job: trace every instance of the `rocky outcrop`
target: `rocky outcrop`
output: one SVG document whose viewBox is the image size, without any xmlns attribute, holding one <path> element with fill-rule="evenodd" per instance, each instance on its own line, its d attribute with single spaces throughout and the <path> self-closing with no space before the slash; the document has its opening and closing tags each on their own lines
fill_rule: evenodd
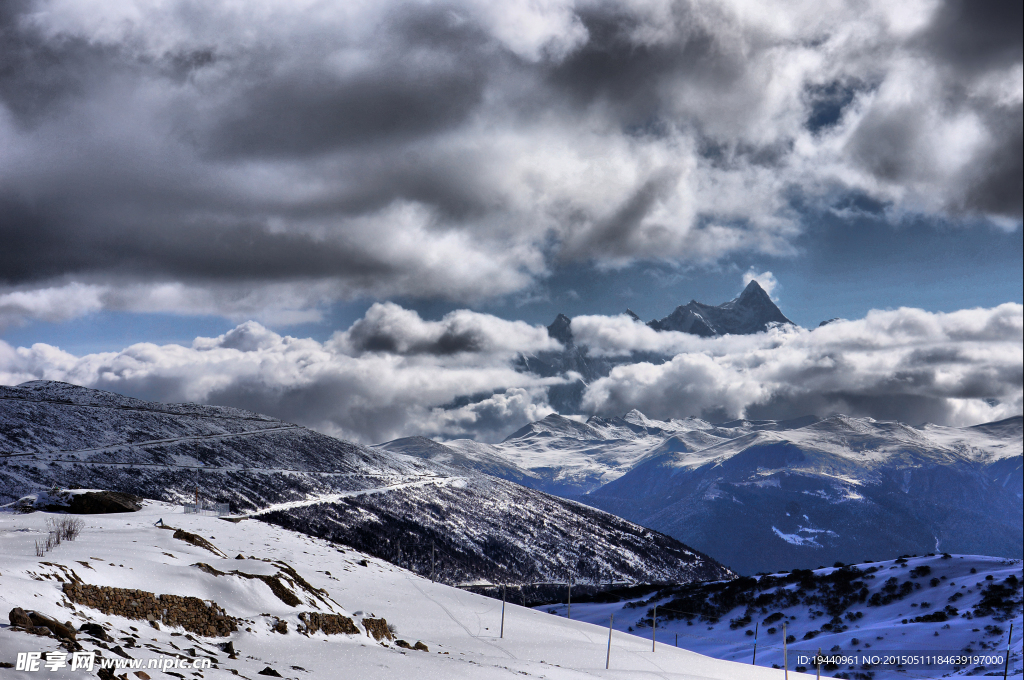
<svg viewBox="0 0 1024 680">
<path fill-rule="evenodd" d="M 384 639 L 390 640 L 394 640 L 394 637 L 388 626 L 386 619 L 380 618 L 363 618 L 362 623 L 367 632 L 367 636 L 371 636 L 378 642 Z"/>
<path fill-rule="evenodd" d="M 301 612 L 298 617 L 304 622 L 306 634 L 321 632 L 327 635 L 344 634 L 354 635 L 360 632 L 351 618 L 337 614 L 326 614 L 318 612 Z"/>
<path fill-rule="evenodd" d="M 429 648 L 422 641 L 418 641 L 413 645 L 402 639 L 398 639 L 395 643 L 396 646 L 406 649 L 422 651 L 429 652 Z"/>
<path fill-rule="evenodd" d="M 173 538 L 207 550 L 220 557 L 226 557 L 226 555 L 210 542 L 203 537 L 181 529 L 163 525 L 161 528 L 173 531 Z"/>
</svg>

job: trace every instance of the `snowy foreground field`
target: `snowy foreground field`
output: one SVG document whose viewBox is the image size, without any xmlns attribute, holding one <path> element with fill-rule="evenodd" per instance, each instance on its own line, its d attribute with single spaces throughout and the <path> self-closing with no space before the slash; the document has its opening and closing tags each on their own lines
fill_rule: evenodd
<svg viewBox="0 0 1024 680">
<path fill-rule="evenodd" d="M 904 668 L 842 664 L 822 670 L 824 676 L 881 680 L 994 675 L 1002 678 L 1010 623 L 1014 629 L 1008 677 L 1021 677 L 1022 651 L 1021 582 L 1024 578 L 1021 560 L 965 555 L 935 555 L 853 565 L 845 570 L 830 568 L 769 575 L 727 583 L 653 589 L 632 588 L 630 596 L 616 602 L 573 602 L 572 618 L 605 626 L 614 615 L 614 629 L 645 638 L 651 646 L 653 606 L 658 606 L 658 652 L 677 646 L 718 658 L 750 663 L 754 657 L 755 625 L 757 665 L 783 665 L 783 623 L 792 638 L 787 649 L 790 668 L 795 668 L 801 659 L 818 651 L 838 657 L 946 655 L 964 653 L 990 662 L 973 663 L 958 671 L 906 664 Z M 564 618 L 567 604 L 535 608 Z M 677 613 L 696 610 L 705 616 L 681 616 Z"/>
<path fill-rule="evenodd" d="M 67 653 L 56 638 L 32 635 L 8 626 L 4 615 L 17 606 L 78 627 L 91 621 L 102 625 L 111 640 L 104 642 L 81 631 L 76 637 L 84 652 L 94 651 L 108 659 L 142 659 L 143 676 L 129 670 L 115 670 L 116 678 L 269 678 L 266 668 L 285 678 L 535 678 L 648 678 L 750 680 L 783 678 L 783 671 L 715 659 L 667 646 L 652 654 L 648 640 L 616 631 L 611 642 L 610 670 L 605 670 L 608 628 L 511 605 L 505 608 L 504 638 L 500 639 L 501 602 L 438 584 L 358 552 L 252 520 L 233 523 L 214 518 L 182 514 L 180 507 L 147 500 L 141 512 L 82 516 L 85 525 L 75 541 L 64 541 L 39 558 L 35 555 L 35 544 L 47 537 L 47 518 L 67 517 L 40 512 L 28 514 L 0 512 L 0 634 L 0 663 L 15 664 L 19 652 L 43 652 L 37 672 L 0 667 L 0 678 L 96 678 L 97 670 L 46 669 L 46 652 Z M 61 587 L 69 581 L 212 600 L 238 621 L 238 630 L 227 637 L 204 637 L 178 628 L 103 614 L 94 608 L 69 603 Z M 300 634 L 300 612 L 344 614 L 360 626 L 357 634 Z M 211 659 L 210 667 L 200 670 L 179 668 L 166 672 L 145 667 L 150 659 Z M 394 627 L 396 640 L 377 642 L 365 632 L 363 622 L 381 617 Z M 155 525 L 159 521 L 207 539 L 223 556 L 183 540 Z M 289 606 L 265 582 L 232 573 L 273 576 L 302 602 Z M 319 592 L 302 589 L 282 562 Z M 429 651 L 400 648 L 398 639 L 413 645 L 420 641 Z M 237 655 L 233 660 L 221 646 L 230 640 Z M 274 632 L 284 621 L 288 632 Z"/>
</svg>

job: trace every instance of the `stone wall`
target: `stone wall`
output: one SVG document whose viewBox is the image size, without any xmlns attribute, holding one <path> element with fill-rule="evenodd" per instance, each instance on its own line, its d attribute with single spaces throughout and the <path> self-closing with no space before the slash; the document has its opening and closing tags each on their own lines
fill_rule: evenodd
<svg viewBox="0 0 1024 680">
<path fill-rule="evenodd" d="M 237 622 L 215 603 L 192 597 L 164 594 L 157 597 L 154 593 L 135 589 L 127 589 L 78 583 L 64 583 L 63 588 L 65 596 L 74 603 L 97 609 L 105 614 L 120 616 L 131 619 L 162 623 L 171 626 L 179 626 L 191 632 L 206 636 L 226 636 L 237 629 Z"/>
</svg>

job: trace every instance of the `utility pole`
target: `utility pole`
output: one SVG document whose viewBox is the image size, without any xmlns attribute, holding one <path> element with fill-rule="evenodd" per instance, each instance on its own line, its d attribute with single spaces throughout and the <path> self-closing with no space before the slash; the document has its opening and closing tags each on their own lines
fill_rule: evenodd
<svg viewBox="0 0 1024 680">
<path fill-rule="evenodd" d="M 401 567 L 402 558 L 401 541 L 402 540 L 398 539 L 398 543 L 397 548 L 398 546 L 397 566 Z"/>
<path fill-rule="evenodd" d="M 608 644 L 607 648 L 606 661 L 606 669 L 610 668 L 609 667 L 610 661 L 610 650 L 612 635 L 614 615 L 610 615 L 609 630 Z"/>
<path fill-rule="evenodd" d="M 568 581 L 568 595 L 567 614 L 567 618 L 571 620 L 571 594 L 572 578 L 570 574 Z"/>
<path fill-rule="evenodd" d="M 756 622 L 755 627 L 755 633 L 754 638 L 755 636 L 753 651 L 752 665 L 756 665 L 756 653 L 758 633 L 758 625 Z"/>
<path fill-rule="evenodd" d="M 434 582 L 435 578 L 435 547 L 432 541 L 431 550 L 431 581 Z"/>
<path fill-rule="evenodd" d="M 506 591 L 504 583 L 502 586 L 502 602 L 501 617 L 500 638 L 503 638 L 503 634 L 505 613 Z"/>
<path fill-rule="evenodd" d="M 1003 678 L 1006 680 L 1008 671 L 1008 666 L 1010 657 L 1011 649 L 1011 644 L 1013 628 L 1013 623 L 1011 622 L 1008 634 L 1006 656 L 1004 667 L 1004 674 Z"/>
<path fill-rule="evenodd" d="M 655 652 L 656 638 L 657 614 L 657 605 L 654 605 L 653 611 L 652 622 L 652 653 Z"/>
<path fill-rule="evenodd" d="M 786 624 L 787 623 L 783 622 L 783 633 L 784 641 L 783 645 L 784 659 L 783 657 L 784 665 L 784 670 L 785 680 L 788 680 L 788 653 L 787 644 L 788 644 L 786 628 Z"/>
<path fill-rule="evenodd" d="M 821 653 L 821 648 L 818 648 L 818 657 L 815 664 L 816 668 L 816 676 L 817 680 L 820 680 L 820 674 L 821 658 L 822 654 Z"/>
</svg>

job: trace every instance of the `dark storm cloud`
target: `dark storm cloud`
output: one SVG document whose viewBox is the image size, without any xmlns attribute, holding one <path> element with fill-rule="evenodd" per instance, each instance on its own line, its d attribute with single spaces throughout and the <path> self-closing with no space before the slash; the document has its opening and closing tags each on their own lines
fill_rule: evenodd
<svg viewBox="0 0 1024 680">
<path fill-rule="evenodd" d="M 675 173 L 665 171 L 647 180 L 610 216 L 597 224 L 591 232 L 587 233 L 582 245 L 575 248 L 571 243 L 567 249 L 569 254 L 578 255 L 577 249 L 585 249 L 588 254 L 599 256 L 627 256 L 636 249 L 635 241 L 659 230 L 659 225 L 644 225 L 644 221 L 657 204 L 671 189 L 671 185 L 677 178 Z"/>
<path fill-rule="evenodd" d="M 1018 85 L 991 86 L 993 74 L 1002 72 L 1006 78 L 1019 80 L 1024 52 L 1024 6 L 1018 2 L 971 2 L 964 0 L 944 0 L 928 25 L 907 44 L 936 59 L 936 71 L 927 82 L 907 82 L 906 87 L 919 87 L 930 94 L 926 102 L 905 98 L 902 105 L 878 106 L 866 114 L 851 139 L 849 149 L 853 157 L 880 179 L 897 183 L 934 180 L 934 164 L 943 162 L 967 135 L 978 133 L 961 126 L 936 136 L 929 128 L 942 124 L 941 118 L 975 121 L 983 139 L 977 143 L 973 160 L 965 163 L 960 174 L 962 189 L 952 188 L 944 207 L 953 212 L 970 211 L 1021 219 L 1024 178 L 1020 149 L 1024 133 L 1024 118 Z M 1010 95 L 1006 87 L 1017 89 L 1017 94 Z"/>
<path fill-rule="evenodd" d="M 923 47 L 956 67 L 975 72 L 992 67 L 1006 67 L 1021 62 L 1024 51 L 1024 4 L 1011 0 L 988 0 L 979 2 L 970 0 L 944 0 L 920 39 Z"/>
<path fill-rule="evenodd" d="M 851 141 L 850 151 L 855 158 L 868 168 L 871 173 L 885 180 L 896 181 L 904 180 L 914 174 L 922 160 L 917 150 L 919 123 L 907 110 L 897 110 L 872 116 L 862 121 Z"/>
<path fill-rule="evenodd" d="M 78 218 L 51 210 L 53 206 L 32 206 L 0 198 L 0 239 L 6 246 L 0 253 L 0 282 L 19 284 L 66 274 L 91 274 L 103 272 L 144 277 L 158 275 L 181 280 L 236 280 L 249 278 L 269 281 L 338 276 L 371 279 L 387 275 L 393 266 L 385 260 L 371 260 L 340 240 L 318 240 L 298 233 L 271 233 L 262 225 L 226 225 L 185 215 L 148 217 L 139 214 L 105 213 L 106 222 L 89 215 Z M 69 221 L 76 224 L 72 231 L 64 227 Z"/>
<path fill-rule="evenodd" d="M 489 64 L 496 58 L 486 36 L 472 23 L 455 21 L 447 8 L 405 6 L 376 29 L 369 62 L 351 72 L 340 73 L 337 65 L 304 61 L 289 64 L 288 55 L 267 55 L 264 59 L 286 63 L 284 69 L 258 60 L 238 76 L 247 83 L 209 133 L 209 150 L 216 155 L 293 158 L 316 154 L 326 154 L 343 147 L 391 147 L 452 128 L 465 120 L 481 101 Z"/>
<path fill-rule="evenodd" d="M 91 72 L 104 61 L 103 50 L 89 45 L 87 41 L 73 38 L 57 43 L 51 43 L 35 32 L 23 30 L 20 24 L 25 14 L 31 10 L 32 0 L 14 0 L 0 4 L 0 100 L 22 125 L 31 126 L 37 118 L 61 103 L 64 98 L 76 94 L 81 94 Z"/>
<path fill-rule="evenodd" d="M 577 105 L 607 104 L 615 109 L 625 128 L 643 126 L 647 129 L 661 117 L 671 115 L 672 97 L 665 89 L 678 79 L 691 79 L 724 90 L 744 74 L 744 66 L 735 54 L 730 54 L 719 45 L 717 37 L 703 23 L 702 18 L 686 1 L 670 4 L 668 11 L 674 40 L 647 43 L 637 39 L 636 31 L 643 29 L 643 18 L 624 6 L 605 4 L 579 8 L 578 15 L 588 34 L 588 40 L 563 60 L 553 64 L 546 70 L 546 78 L 556 98 L 567 97 Z"/>
<path fill-rule="evenodd" d="M 55 312 L 51 302 L 70 284 L 99 287 L 82 299 L 81 313 L 115 303 L 137 311 L 186 311 L 203 295 L 203 313 L 250 314 L 255 298 L 275 298 L 283 311 L 301 313 L 341 297 L 406 295 L 474 300 L 525 290 L 559 261 L 649 258 L 709 262 L 736 252 L 791 253 L 804 225 L 790 198 L 796 186 L 806 202 L 833 205 L 852 195 L 876 202 L 887 216 L 984 214 L 1010 230 L 1021 215 L 1020 7 L 950 1 L 929 12 L 901 13 L 882 2 L 839 5 L 829 14 L 785 4 L 772 8 L 678 1 L 623 5 L 602 2 L 494 3 L 458 0 L 438 5 L 267 2 L 244 10 L 225 3 L 153 2 L 78 4 L 61 0 L 19 0 L 0 7 L 0 309 L 16 309 L 0 325 Z M 188 288 L 185 296 L 151 295 L 154 285 Z"/>
<path fill-rule="evenodd" d="M 976 162 L 972 170 L 975 179 L 965 196 L 964 205 L 967 209 L 1003 215 L 1021 216 L 1024 211 L 1024 155 L 1021 151 L 1024 146 L 1024 107 L 1019 106 L 989 112 L 986 117 L 993 138 L 987 150 Z"/>
</svg>

